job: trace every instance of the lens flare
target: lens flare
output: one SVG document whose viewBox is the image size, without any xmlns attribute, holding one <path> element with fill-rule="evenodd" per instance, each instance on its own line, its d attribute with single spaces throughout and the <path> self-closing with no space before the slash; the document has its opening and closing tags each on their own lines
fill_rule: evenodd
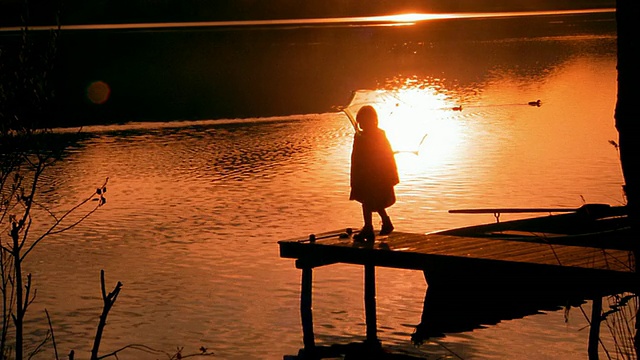
<svg viewBox="0 0 640 360">
<path fill-rule="evenodd" d="M 111 90 L 109 86 L 106 82 L 100 81 L 95 81 L 88 86 L 87 91 L 87 97 L 92 103 L 97 104 L 104 104 L 109 98 Z"/>
</svg>

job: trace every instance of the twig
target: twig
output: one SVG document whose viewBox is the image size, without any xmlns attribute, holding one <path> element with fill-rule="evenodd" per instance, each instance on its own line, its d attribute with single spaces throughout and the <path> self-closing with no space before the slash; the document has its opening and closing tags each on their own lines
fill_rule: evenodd
<svg viewBox="0 0 640 360">
<path fill-rule="evenodd" d="M 436 341 L 437 344 L 443 348 L 448 351 L 453 355 L 459 359 L 463 360 L 463 358 L 452 350 L 446 346 L 442 343 L 438 341 Z"/>
<path fill-rule="evenodd" d="M 95 212 L 98 208 L 104 204 L 105 200 L 102 193 L 107 190 L 105 189 L 109 179 L 108 176 L 101 187 L 96 191 L 69 210 L 58 219 L 55 222 L 50 228 L 31 244 L 21 257 L 23 259 L 34 249 L 36 245 L 46 237 L 53 234 L 57 234 L 68 230 L 79 224 L 82 221 Z M 87 214 L 82 217 L 81 219 L 62 229 L 56 230 L 57 227 L 61 224 L 64 219 L 82 206 L 94 199 L 96 194 L 100 195 L 99 201 L 98 205 Z"/>
<path fill-rule="evenodd" d="M 44 310 L 46 314 L 48 322 L 49 328 L 51 335 L 52 343 L 56 360 L 59 360 L 58 352 L 53 329 L 50 316 L 46 308 Z"/>
<path fill-rule="evenodd" d="M 107 354 L 98 357 L 97 360 L 101 360 L 110 357 L 116 357 L 117 359 L 117 354 L 123 351 L 128 349 L 132 349 L 148 353 L 155 354 L 162 354 L 166 355 L 168 359 L 172 360 L 177 358 L 182 359 L 199 356 L 213 356 L 215 353 L 208 352 L 206 348 L 202 347 L 200 353 L 196 353 L 184 355 L 180 355 L 183 348 L 179 348 L 175 355 L 162 350 L 155 349 L 146 345 L 140 344 L 129 344 L 111 352 Z M 178 358 L 177 354 L 180 354 Z"/>
<path fill-rule="evenodd" d="M 47 342 L 51 336 L 51 333 L 49 332 L 48 331 L 45 337 L 36 347 L 33 351 L 29 354 L 28 359 L 31 359 L 41 352 L 43 347 Z"/>
<path fill-rule="evenodd" d="M 170 357 L 170 354 L 160 350 L 154 349 L 148 346 L 140 344 L 129 344 L 111 352 L 107 354 L 98 357 L 97 360 L 99 360 L 114 356 L 117 357 L 117 354 L 127 349 L 133 349 L 138 350 L 144 352 L 155 354 L 164 354 Z"/>
<path fill-rule="evenodd" d="M 102 335 L 106 322 L 107 316 L 112 306 L 113 306 L 122 287 L 122 283 L 118 282 L 113 290 L 107 295 L 105 287 L 104 270 L 101 270 L 101 287 L 103 302 L 103 310 L 98 325 L 93 347 L 91 351 L 91 360 L 99 360 L 98 353 Z"/>
</svg>

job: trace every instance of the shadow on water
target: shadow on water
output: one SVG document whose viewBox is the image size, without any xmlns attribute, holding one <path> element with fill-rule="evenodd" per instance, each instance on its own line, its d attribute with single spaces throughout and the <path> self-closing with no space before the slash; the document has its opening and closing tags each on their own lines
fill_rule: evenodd
<svg viewBox="0 0 640 360">
<path fill-rule="evenodd" d="M 466 269 L 437 278 L 432 278 L 426 290 L 421 318 L 411 337 L 411 343 L 418 348 L 443 338 L 448 334 L 461 333 L 490 327 L 503 321 L 514 320 L 551 311 L 565 311 L 565 320 L 571 308 L 580 308 L 589 302 L 594 302 L 591 320 L 606 322 L 615 312 L 627 313 L 624 319 L 616 318 L 613 325 L 624 329 L 615 333 L 610 324 L 606 325 L 612 333 L 617 353 L 622 353 L 622 358 L 634 358 L 637 351 L 634 347 L 634 339 L 637 335 L 634 329 L 637 297 L 637 283 L 626 278 L 622 279 L 613 275 L 587 279 L 570 273 L 551 278 L 539 273 L 533 276 L 531 272 L 504 271 L 498 272 L 486 267 L 480 269 Z M 348 359 L 424 359 L 429 350 L 425 349 L 422 356 L 379 344 L 371 344 L 366 341 L 318 346 L 313 349 L 301 349 L 297 355 L 284 356 L 285 360 L 341 358 Z M 584 355 L 588 353 L 593 338 L 597 350 L 600 328 L 606 328 L 604 323 L 595 330 L 591 329 L 589 343 L 584 343 Z M 609 309 L 602 310 L 596 303 L 601 304 L 602 298 L 609 298 Z M 452 349 L 444 348 L 448 353 L 446 357 L 463 358 Z M 624 326 L 615 322 L 627 322 Z M 427 283 L 429 277 L 425 272 Z"/>
<path fill-rule="evenodd" d="M 571 278 L 547 280 L 523 277 L 511 274 L 505 274 L 500 278 L 481 278 L 477 276 L 468 276 L 466 281 L 443 281 L 430 285 L 426 291 L 421 321 L 412 337 L 412 343 L 420 344 L 431 338 L 443 337 L 448 333 L 459 333 L 488 327 L 503 321 L 517 319 L 547 311 L 567 310 L 572 307 L 579 307 L 589 301 L 612 295 L 635 290 L 635 284 L 615 283 L 611 282 L 586 284 Z"/>
</svg>

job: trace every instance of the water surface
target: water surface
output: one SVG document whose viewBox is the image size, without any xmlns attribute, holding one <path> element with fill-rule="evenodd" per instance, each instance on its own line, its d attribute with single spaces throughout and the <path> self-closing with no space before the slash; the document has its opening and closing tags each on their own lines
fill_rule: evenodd
<svg viewBox="0 0 640 360">
<path fill-rule="evenodd" d="M 180 345 L 189 353 L 204 345 L 223 359 L 277 359 L 296 353 L 302 346 L 299 306 L 300 273 L 292 260 L 279 258 L 277 241 L 329 230 L 361 226 L 359 205 L 349 201 L 349 157 L 354 130 L 345 114 L 337 110 L 305 111 L 307 102 L 347 106 L 353 90 L 375 101 L 390 122 L 389 133 L 412 113 L 408 128 L 429 134 L 417 149 L 409 133 L 397 133 L 393 148 L 413 148 L 397 155 L 401 182 L 396 188 L 398 201 L 389 211 L 397 230 L 423 232 L 493 221 L 492 215 L 448 214 L 449 209 L 484 207 L 578 207 L 585 202 L 624 204 L 619 156 L 608 140 L 617 140 L 613 117 L 616 95 L 615 32 L 610 32 L 612 16 L 595 17 L 549 17 L 542 32 L 522 30 L 497 37 L 478 31 L 515 25 L 496 20 L 439 23 L 433 27 L 318 29 L 265 35 L 252 39 L 242 34 L 242 43 L 210 46 L 190 65 L 214 61 L 210 72 L 194 75 L 192 80 L 212 88 L 222 109 L 228 99 L 242 99 L 240 89 L 250 91 L 250 97 L 232 104 L 254 104 L 256 112 L 274 101 L 297 104 L 296 113 L 271 116 L 234 116 L 222 119 L 169 122 L 146 122 L 84 127 L 71 148 L 46 176 L 41 199 L 65 210 L 108 178 L 107 206 L 67 234 L 49 238 L 30 256 L 29 265 L 39 290 L 31 317 L 42 325 L 43 315 L 36 309 L 46 307 L 51 313 L 60 351 L 88 354 L 101 306 L 99 275 L 104 268 L 109 285 L 121 280 L 125 286 L 109 317 L 102 348 L 106 351 L 134 342 L 169 351 Z M 584 359 L 587 352 L 587 322 L 580 309 L 572 309 L 567 323 L 563 311 L 547 312 L 468 333 L 454 334 L 414 347 L 409 339 L 420 318 L 426 285 L 421 272 L 379 268 L 377 282 L 379 337 L 384 344 L 404 352 L 431 358 L 498 359 L 524 357 L 531 359 Z M 361 267 L 337 264 L 314 270 L 314 321 L 317 344 L 362 340 L 365 333 Z M 230 61 L 221 73 L 233 86 L 221 91 L 214 82 L 206 83 L 217 65 Z M 153 33 L 158 42 L 175 41 L 185 33 Z M 305 101 L 269 97 L 269 92 L 303 94 Z M 116 46 L 108 50 L 120 55 L 125 49 Z M 156 77 L 167 78 L 149 63 Z M 154 104 L 161 110 L 166 104 L 157 98 Z M 131 358 L 146 358 L 137 352 L 128 352 Z M 331 92 L 329 100 L 314 95 Z M 540 99 L 541 107 L 527 104 Z M 477 31 L 460 34 L 461 28 Z"/>
</svg>

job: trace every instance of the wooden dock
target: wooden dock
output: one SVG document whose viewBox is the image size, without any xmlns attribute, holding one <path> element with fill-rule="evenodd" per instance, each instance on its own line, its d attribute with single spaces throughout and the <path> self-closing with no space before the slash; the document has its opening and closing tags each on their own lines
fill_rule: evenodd
<svg viewBox="0 0 640 360">
<path fill-rule="evenodd" d="M 375 267 L 385 267 L 418 270 L 423 271 L 429 288 L 442 286 L 478 289 L 496 287 L 505 282 L 526 283 L 528 287 L 548 287 L 562 289 L 569 287 L 580 289 L 591 299 L 627 291 L 636 284 L 635 259 L 633 251 L 598 247 L 564 245 L 550 243 L 542 237 L 533 237 L 522 242 L 522 237 L 508 238 L 494 238 L 454 235 L 395 232 L 388 236 L 376 238 L 374 243 L 354 242 L 349 228 L 278 242 L 281 257 L 295 259 L 295 267 L 302 270 L 301 301 L 300 307 L 303 329 L 304 349 L 311 349 L 315 346 L 311 308 L 312 298 L 312 268 L 337 263 L 364 265 L 364 293 L 367 343 L 378 344 L 375 296 Z"/>
<path fill-rule="evenodd" d="M 482 265 L 488 262 L 502 262 L 506 265 L 519 266 L 527 264 L 538 266 L 546 266 L 627 273 L 634 271 L 634 265 L 629 257 L 630 251 L 589 247 L 548 244 L 541 240 L 528 242 L 478 237 L 395 232 L 388 236 L 376 238 L 375 243 L 371 244 L 354 242 L 345 230 L 316 234 L 315 239 L 305 238 L 279 241 L 280 257 L 297 259 L 296 267 L 300 268 L 321 266 L 339 262 L 343 263 L 380 266 L 406 269 L 425 270 L 430 264 L 445 261 L 450 264 L 460 262 L 471 265 Z"/>
</svg>

